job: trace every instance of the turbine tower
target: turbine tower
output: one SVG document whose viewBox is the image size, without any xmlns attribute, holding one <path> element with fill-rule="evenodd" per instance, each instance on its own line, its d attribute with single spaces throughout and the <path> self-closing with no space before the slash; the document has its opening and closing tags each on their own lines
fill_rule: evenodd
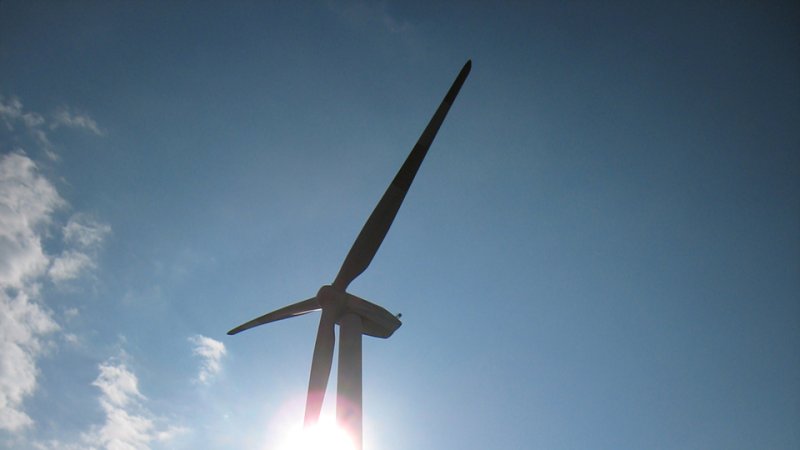
<svg viewBox="0 0 800 450">
<path fill-rule="evenodd" d="M 471 69 L 471 61 L 467 61 L 463 67 L 412 150 L 357 237 L 332 284 L 322 286 L 316 296 L 285 307 L 256 318 L 229 331 L 227 335 L 233 335 L 256 326 L 309 313 L 322 309 L 313 355 L 306 405 L 304 425 L 308 427 L 318 421 L 332 365 L 335 340 L 335 325 L 339 324 L 340 332 L 336 416 L 340 426 L 347 430 L 357 450 L 362 449 L 362 373 L 361 336 L 365 335 L 388 339 L 401 325 L 400 320 L 382 307 L 345 291 L 350 283 L 368 267 L 385 237 L 436 134 Z"/>
</svg>

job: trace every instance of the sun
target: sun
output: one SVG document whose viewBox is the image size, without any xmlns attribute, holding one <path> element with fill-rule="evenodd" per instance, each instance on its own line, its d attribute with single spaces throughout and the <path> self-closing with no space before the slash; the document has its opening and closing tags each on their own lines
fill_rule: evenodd
<svg viewBox="0 0 800 450">
<path fill-rule="evenodd" d="M 341 428 L 332 420 L 322 418 L 318 424 L 307 429 L 301 428 L 293 430 L 281 450 L 355 450 L 355 446 L 345 430 Z"/>
</svg>

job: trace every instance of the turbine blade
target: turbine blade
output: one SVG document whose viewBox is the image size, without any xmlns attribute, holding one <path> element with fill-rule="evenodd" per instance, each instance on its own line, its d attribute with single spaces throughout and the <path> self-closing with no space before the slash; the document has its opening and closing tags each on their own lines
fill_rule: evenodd
<svg viewBox="0 0 800 450">
<path fill-rule="evenodd" d="M 320 309 L 319 301 L 314 297 L 279 309 L 261 316 L 243 324 L 229 331 L 227 335 L 233 335 L 246 330 L 260 325 L 301 315 Z"/>
<path fill-rule="evenodd" d="M 323 309 L 316 338 L 311 369 L 305 415 L 304 426 L 308 427 L 318 422 L 332 364 L 335 340 L 334 327 L 336 319 L 334 311 L 327 309 Z"/>
<path fill-rule="evenodd" d="M 368 267 L 386 235 L 423 160 L 450 108 L 471 69 L 471 59 L 463 67 L 409 155 L 367 221 L 350 250 L 333 284 L 338 290 L 345 291 L 349 284 Z"/>
</svg>

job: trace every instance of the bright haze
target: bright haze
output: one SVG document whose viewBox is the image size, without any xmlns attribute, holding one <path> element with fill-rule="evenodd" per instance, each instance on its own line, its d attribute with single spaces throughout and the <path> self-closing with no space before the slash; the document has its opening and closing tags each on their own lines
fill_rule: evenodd
<svg viewBox="0 0 800 450">
<path fill-rule="evenodd" d="M 800 75 L 800 7 L 794 2 L 580 3 L 396 2 L 236 2 L 230 4 L 4 1 L 0 3 L 0 449 L 279 449 L 301 422 L 318 317 L 317 313 L 226 337 L 226 331 L 252 317 L 313 296 L 320 285 L 332 282 L 353 241 L 465 61 L 474 65 L 376 257 L 348 291 L 402 315 L 403 325 L 388 341 L 364 337 L 364 449 L 795 449 L 800 447 Z M 323 412 L 330 414 L 336 384 L 332 380 Z"/>
</svg>

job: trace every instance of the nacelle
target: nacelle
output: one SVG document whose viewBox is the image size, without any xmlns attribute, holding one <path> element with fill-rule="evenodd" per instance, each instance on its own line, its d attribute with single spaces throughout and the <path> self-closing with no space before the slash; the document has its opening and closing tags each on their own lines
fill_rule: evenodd
<svg viewBox="0 0 800 450">
<path fill-rule="evenodd" d="M 361 317 L 362 321 L 362 334 L 380 338 L 389 338 L 403 323 L 394 315 L 382 307 L 349 293 L 346 293 L 346 302 L 345 311 L 354 313 Z"/>
</svg>

